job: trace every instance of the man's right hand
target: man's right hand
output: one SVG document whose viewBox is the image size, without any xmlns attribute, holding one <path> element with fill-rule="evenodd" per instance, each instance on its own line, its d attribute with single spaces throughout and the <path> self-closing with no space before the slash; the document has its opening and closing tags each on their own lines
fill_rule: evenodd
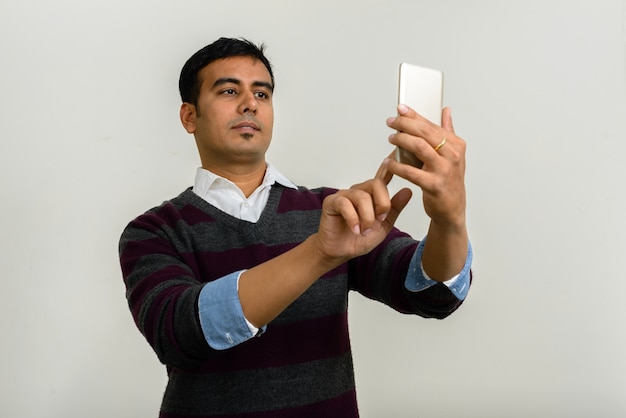
<svg viewBox="0 0 626 418">
<path fill-rule="evenodd" d="M 390 200 L 386 182 L 380 179 L 373 179 L 353 186 L 349 189 L 339 191 L 324 200 L 319 230 L 316 236 L 319 251 L 330 263 L 338 265 L 350 259 L 367 253 L 383 241 L 392 228 L 400 213 L 407 204 L 412 195 L 410 189 L 402 189 Z"/>
</svg>

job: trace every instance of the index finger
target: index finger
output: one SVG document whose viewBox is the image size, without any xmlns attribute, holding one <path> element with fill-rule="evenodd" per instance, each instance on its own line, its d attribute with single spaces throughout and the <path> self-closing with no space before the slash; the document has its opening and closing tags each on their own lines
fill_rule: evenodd
<svg viewBox="0 0 626 418">
<path fill-rule="evenodd" d="M 376 179 L 382 180 L 385 185 L 389 184 L 393 177 L 393 174 L 389 172 L 387 168 L 388 160 L 395 160 L 395 151 L 392 151 L 383 161 L 379 167 L 374 177 Z"/>
<path fill-rule="evenodd" d="M 427 129 L 431 129 L 440 126 L 417 112 L 413 109 L 406 105 L 401 104 L 397 106 L 398 114 L 396 117 L 389 117 L 386 121 L 387 126 L 400 132 L 406 132 L 415 134 L 419 134 L 420 131 Z"/>
<path fill-rule="evenodd" d="M 432 124 L 436 124 L 440 121 L 431 121 L 419 113 L 409 106 L 401 103 L 397 107 L 398 115 L 403 117 L 407 117 L 413 119 L 422 119 L 422 120 L 430 122 Z"/>
</svg>

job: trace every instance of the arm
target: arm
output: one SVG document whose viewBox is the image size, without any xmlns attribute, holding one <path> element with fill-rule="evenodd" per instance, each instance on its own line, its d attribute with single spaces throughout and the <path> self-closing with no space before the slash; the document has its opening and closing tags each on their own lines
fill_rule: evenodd
<svg viewBox="0 0 626 418">
<path fill-rule="evenodd" d="M 230 341 L 229 335 L 240 342 L 246 339 L 245 318 L 259 329 L 279 314 L 320 276 L 357 254 L 367 252 L 385 237 L 405 202 L 401 193 L 389 201 L 384 184 L 379 181 L 369 181 L 350 190 L 339 191 L 325 198 L 322 207 L 318 231 L 289 251 L 245 271 L 239 277 L 226 266 L 215 272 L 215 277 L 202 279 L 206 268 L 199 265 L 193 251 L 195 247 L 189 245 L 189 227 L 183 219 L 177 203 L 167 203 L 139 217 L 127 226 L 120 240 L 120 260 L 130 308 L 137 325 L 163 363 L 182 369 L 192 367 L 209 356 L 207 341 L 215 349 L 227 348 L 237 344 Z M 220 322 L 218 311 L 226 314 L 224 322 Z M 237 326 L 233 328 L 232 318 L 236 318 Z M 192 219 L 197 220 L 198 214 L 194 213 Z M 239 278 L 239 290 L 235 284 Z"/>
<path fill-rule="evenodd" d="M 380 180 L 371 180 L 346 190 L 342 190 L 327 197 L 323 204 L 319 230 L 298 246 L 273 259 L 248 270 L 241 275 L 239 286 L 239 296 L 245 317 L 256 327 L 262 327 L 277 316 L 312 284 L 320 276 L 352 258 L 369 252 L 387 236 L 399 214 L 406 205 L 410 197 L 410 191 L 404 189 L 389 200 L 386 185 Z"/>
<path fill-rule="evenodd" d="M 120 261 L 129 307 L 136 325 L 154 350 L 162 363 L 181 368 L 190 367 L 206 356 L 206 339 L 197 323 L 196 304 L 202 285 L 196 278 L 194 266 L 183 260 L 173 244 L 162 233 L 163 218 L 152 213 L 140 216 L 126 227 L 120 239 L 119 249 Z M 168 205 L 165 210 L 172 209 Z"/>
</svg>

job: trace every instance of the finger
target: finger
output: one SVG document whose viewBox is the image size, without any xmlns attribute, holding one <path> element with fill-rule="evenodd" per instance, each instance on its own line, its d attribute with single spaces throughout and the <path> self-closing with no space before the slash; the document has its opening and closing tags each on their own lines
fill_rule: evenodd
<svg viewBox="0 0 626 418">
<path fill-rule="evenodd" d="M 340 192 L 334 194 L 327 197 L 324 201 L 325 213 L 331 216 L 339 216 L 343 219 L 345 224 L 353 233 L 358 235 L 361 232 L 359 220 L 359 216 L 351 200 Z"/>
<path fill-rule="evenodd" d="M 415 112 L 413 117 L 408 117 L 400 116 L 387 119 L 387 125 L 396 130 L 398 134 L 404 133 L 416 137 L 421 138 L 429 143 L 433 147 L 437 145 L 441 140 L 441 136 L 440 134 L 441 128 Z"/>
<path fill-rule="evenodd" d="M 373 201 L 374 213 L 377 220 L 381 221 L 385 220 L 391 208 L 391 202 L 387 188 L 387 184 L 383 181 L 379 179 L 376 179 L 371 182 L 371 189 L 370 193 Z"/>
<path fill-rule="evenodd" d="M 451 114 L 451 108 L 449 107 L 445 107 L 442 112 L 442 127 L 447 130 L 454 133 L 454 129 Z"/>
<path fill-rule="evenodd" d="M 360 190 L 367 193 L 374 211 L 374 215 L 377 220 L 382 221 L 385 219 L 391 207 L 391 203 L 387 186 L 383 180 L 377 178 L 352 186 L 351 189 Z M 382 165 L 386 165 L 384 161 Z"/>
<path fill-rule="evenodd" d="M 400 132 L 395 134 L 390 135 L 389 140 L 391 144 L 395 145 L 412 154 L 418 159 L 424 163 L 431 162 L 438 157 L 432 144 L 433 140 L 428 140 L 422 137 L 415 136 L 404 132 Z M 390 176 L 398 173 L 389 170 L 389 165 L 391 161 L 387 161 L 386 169 Z"/>
<path fill-rule="evenodd" d="M 388 230 L 391 230 L 397 219 L 404 208 L 406 207 L 412 196 L 412 191 L 407 188 L 403 188 L 394 195 L 391 200 L 391 209 L 387 217 L 386 222 Z"/>
<path fill-rule="evenodd" d="M 424 121 L 431 124 L 435 124 L 439 121 L 432 121 L 428 119 L 407 105 L 399 104 L 397 108 L 398 114 L 399 117 L 403 117 L 411 119 Z"/>
<path fill-rule="evenodd" d="M 344 219 L 348 227 L 356 234 L 367 235 L 375 226 L 380 224 L 380 220 L 378 219 L 374 201 L 377 200 L 379 215 L 384 219 L 392 206 L 385 186 L 379 181 L 370 181 L 354 186 L 350 189 L 341 191 L 337 193 L 343 199 L 338 202 L 337 208 L 340 214 Z"/>
<path fill-rule="evenodd" d="M 389 173 L 387 168 L 387 164 L 389 159 L 395 159 L 395 149 L 388 156 L 381 164 L 378 169 L 374 178 L 382 180 L 385 185 L 389 184 L 393 177 L 393 174 Z"/>
<path fill-rule="evenodd" d="M 374 187 L 375 182 L 367 182 L 368 191 L 359 189 L 353 190 L 351 189 L 347 195 L 351 201 L 358 215 L 360 233 L 366 236 L 374 226 L 376 222 L 375 194 L 381 202 L 379 203 L 384 203 L 384 195 L 387 192 L 382 192 L 379 187 Z M 383 212 L 386 214 L 390 205 L 388 194 L 386 198 L 389 202 L 385 211 Z M 381 181 L 376 184 L 381 185 Z"/>
<path fill-rule="evenodd" d="M 414 110 L 407 105 L 403 104 L 399 104 L 397 107 L 397 116 L 387 118 L 386 122 L 389 127 L 399 130 L 396 125 L 400 122 L 401 119 L 405 118 L 414 119 L 425 119 Z"/>
<path fill-rule="evenodd" d="M 407 105 L 402 103 L 398 104 L 397 109 L 398 115 L 414 118 L 419 115 L 414 109 Z"/>
<path fill-rule="evenodd" d="M 404 179 L 422 188 L 428 180 L 428 178 L 432 176 L 432 173 L 423 169 L 419 169 L 410 165 L 406 164 L 399 163 L 395 161 L 388 161 L 388 168 L 389 172 L 396 176 Z M 392 199 L 392 212 L 393 210 L 393 197 Z"/>
</svg>

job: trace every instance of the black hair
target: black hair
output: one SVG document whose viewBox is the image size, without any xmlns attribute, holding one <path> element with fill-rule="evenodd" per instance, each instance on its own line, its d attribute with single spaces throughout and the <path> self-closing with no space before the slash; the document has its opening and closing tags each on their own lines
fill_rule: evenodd
<svg viewBox="0 0 626 418">
<path fill-rule="evenodd" d="M 196 105 L 199 97 L 200 89 L 202 80 L 199 80 L 198 73 L 209 64 L 217 60 L 234 56 L 249 56 L 260 60 L 265 66 L 270 74 L 272 86 L 274 86 L 274 77 L 270 62 L 264 54 L 265 47 L 264 43 L 258 46 L 251 42 L 243 38 L 238 39 L 222 37 L 216 41 L 204 47 L 191 56 L 182 68 L 179 80 L 179 90 L 182 101 Z"/>
</svg>

